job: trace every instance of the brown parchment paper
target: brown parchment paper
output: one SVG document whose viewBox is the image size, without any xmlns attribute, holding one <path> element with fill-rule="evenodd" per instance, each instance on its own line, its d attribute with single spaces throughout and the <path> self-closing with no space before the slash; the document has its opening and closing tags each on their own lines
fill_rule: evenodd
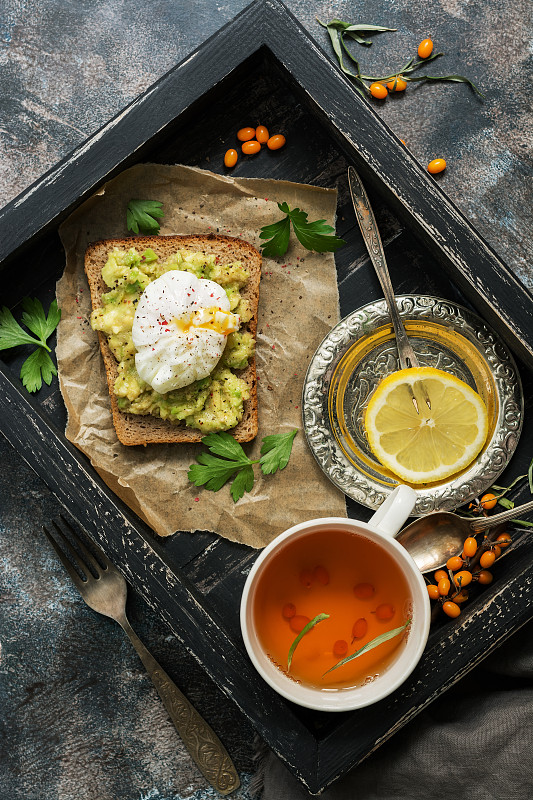
<svg viewBox="0 0 533 800">
<path fill-rule="evenodd" d="M 132 167 L 108 183 L 73 213 L 59 229 L 66 254 L 66 269 L 57 286 L 57 300 L 62 311 L 57 348 L 60 385 L 68 413 L 67 438 L 85 453 L 106 484 L 161 537 L 179 530 L 207 530 L 259 549 L 291 525 L 319 516 L 346 516 L 345 496 L 326 479 L 306 445 L 301 416 L 301 393 L 307 365 L 319 343 L 339 318 L 337 282 L 333 255 L 309 253 L 293 237 L 284 260 L 264 259 L 261 283 L 256 354 L 258 379 L 259 433 L 254 443 L 244 446 L 250 458 L 258 458 L 262 436 L 299 428 L 287 468 L 265 477 L 256 466 L 254 489 L 235 504 L 226 485 L 217 494 L 191 485 L 186 474 L 203 445 L 155 445 L 128 447 L 119 444 L 113 427 L 105 375 L 96 334 L 90 327 L 90 296 L 83 269 L 84 252 L 89 242 L 101 239 L 127 236 L 125 207 L 131 198 L 159 200 L 163 205 L 160 234 L 201 234 L 213 232 L 241 237 L 259 248 L 259 228 L 282 217 L 276 203 L 285 201 L 308 212 L 309 220 L 324 219 L 334 225 L 337 191 L 282 181 L 225 177 L 192 167 L 145 164 Z"/>
</svg>

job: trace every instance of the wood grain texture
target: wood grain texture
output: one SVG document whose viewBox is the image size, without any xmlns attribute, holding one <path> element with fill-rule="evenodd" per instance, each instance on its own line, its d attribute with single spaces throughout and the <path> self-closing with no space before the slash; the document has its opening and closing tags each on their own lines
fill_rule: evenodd
<svg viewBox="0 0 533 800">
<path fill-rule="evenodd" d="M 343 314 L 379 295 L 379 287 L 358 236 L 343 177 L 349 158 L 366 175 L 397 291 L 427 290 L 472 306 L 502 331 L 517 354 L 528 361 L 532 334 L 530 297 L 440 190 L 448 176 L 438 183 L 425 175 L 418 162 L 379 121 L 377 114 L 392 123 L 413 149 L 442 147 L 442 142 L 454 142 L 461 162 L 463 184 L 454 183 L 456 200 L 466 212 L 474 208 L 478 191 L 468 170 L 469 151 L 452 127 L 457 114 L 465 116 L 458 126 L 473 152 L 480 139 L 479 113 L 487 126 L 494 124 L 460 87 L 423 87 L 430 99 L 423 105 L 420 88 L 404 101 L 369 110 L 325 53 L 297 25 L 275 2 L 259 3 L 196 54 L 190 50 L 245 4 L 233 4 L 224 20 L 208 16 L 200 2 L 199 27 L 185 35 L 182 68 L 173 72 L 83 146 L 84 133 L 62 140 L 66 157 L 70 144 L 79 144 L 77 153 L 2 211 L 2 253 L 14 253 L 4 272 L 3 298 L 15 307 L 23 294 L 38 294 L 49 303 L 63 260 L 54 227 L 65 212 L 109 175 L 131 161 L 131 147 L 137 147 L 134 159 L 176 160 L 221 171 L 221 157 L 238 126 L 251 121 L 267 121 L 286 133 L 290 148 L 257 160 L 241 159 L 235 174 L 286 178 L 339 187 L 339 230 L 350 245 L 336 255 Z M 469 670 L 531 616 L 530 546 L 525 536 L 500 565 L 496 584 L 474 599 L 465 617 L 434 629 L 427 653 L 410 682 L 376 714 L 319 716 L 289 706 L 263 688 L 247 663 L 239 638 L 236 613 L 240 591 L 253 556 L 244 548 L 220 542 L 212 534 L 179 535 L 160 543 L 109 494 L 80 455 L 60 435 L 65 414 L 57 387 L 44 390 L 35 401 L 25 401 L 16 377 L 23 355 L 9 352 L 1 376 L 1 423 L 4 433 L 73 514 L 108 551 L 153 611 L 163 619 L 306 786 L 318 791 L 385 741 Z M 526 425 L 520 446 L 503 481 L 524 473 L 532 450 L 530 362 L 521 369 L 527 400 Z M 473 34 L 465 34 L 466 20 L 454 17 L 454 9 L 436 17 L 420 5 L 417 11 L 427 25 L 450 26 L 449 44 L 471 42 Z M 414 14 L 377 4 L 372 6 L 373 22 L 398 21 L 399 36 L 418 36 L 420 28 Z M 414 110 L 430 108 L 439 124 L 406 134 Z M 311 27 L 315 14 L 327 19 L 327 4 L 288 3 Z M 93 110 L 94 129 L 123 105 L 121 101 L 114 108 Z M 484 177 L 486 194 L 501 180 L 498 164 Z M 174 64 L 173 55 L 161 55 L 159 75 Z M 344 2 L 334 13 L 349 19 L 354 7 Z M 364 518 L 368 511 L 350 502 L 350 514 Z M 480 61 L 481 78 L 490 79 L 489 63 Z M 491 221 L 497 226 L 498 200 L 493 199 Z M 515 158 L 513 172 L 516 178 L 526 166 Z M 500 20 L 504 11 L 495 6 L 490 13 Z M 317 39 L 324 33 L 315 26 L 312 33 Z M 485 141 L 485 153 L 496 153 Z M 498 110 L 492 98 L 487 108 Z M 207 632 L 199 640 L 198 626 Z M 446 111 L 438 117 L 441 101 Z"/>
</svg>

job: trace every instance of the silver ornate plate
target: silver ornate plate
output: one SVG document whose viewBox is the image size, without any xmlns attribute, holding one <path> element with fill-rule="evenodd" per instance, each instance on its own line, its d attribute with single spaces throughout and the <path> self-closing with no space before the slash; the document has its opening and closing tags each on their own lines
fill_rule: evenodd
<svg viewBox="0 0 533 800">
<path fill-rule="evenodd" d="M 370 451 L 363 426 L 363 415 L 370 395 L 384 377 L 400 368 L 393 330 L 384 299 L 355 310 L 335 326 L 319 346 L 310 363 L 304 383 L 302 404 L 304 428 L 308 443 L 318 463 L 330 480 L 350 498 L 373 509 L 378 507 L 399 482 L 398 478 L 379 463 Z M 413 514 L 419 516 L 437 510 L 453 510 L 483 493 L 503 471 L 517 446 L 523 419 L 523 397 L 520 379 L 514 360 L 499 336 L 486 325 L 484 321 L 464 307 L 439 298 L 422 295 L 401 295 L 396 297 L 400 313 L 420 364 L 450 372 L 474 388 L 483 398 L 489 415 L 489 432 L 485 446 L 476 460 L 463 471 L 441 482 L 415 486 L 418 498 Z"/>
</svg>

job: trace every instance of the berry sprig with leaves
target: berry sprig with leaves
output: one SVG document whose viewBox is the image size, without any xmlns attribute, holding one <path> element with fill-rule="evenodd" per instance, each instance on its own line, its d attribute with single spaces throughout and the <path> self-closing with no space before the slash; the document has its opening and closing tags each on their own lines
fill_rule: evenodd
<svg viewBox="0 0 533 800">
<path fill-rule="evenodd" d="M 47 316 L 41 302 L 36 298 L 25 297 L 22 301 L 23 313 L 20 321 L 34 336 L 24 330 L 7 307 L 3 307 L 0 313 L 0 351 L 22 345 L 33 345 L 37 347 L 22 364 L 20 377 L 26 389 L 30 392 L 37 392 L 42 386 L 43 380 L 49 386 L 53 376 L 57 375 L 57 370 L 50 356 L 51 349 L 47 344 L 47 340 L 55 330 L 61 317 L 61 312 L 58 308 L 56 300 L 52 301 Z"/>
<path fill-rule="evenodd" d="M 444 55 L 442 52 L 431 54 L 417 60 L 413 57 L 398 69 L 387 74 L 379 76 L 370 76 L 362 73 L 359 61 L 348 48 L 346 40 L 350 39 L 364 46 L 371 46 L 373 42 L 362 35 L 371 32 L 395 32 L 395 29 L 363 23 L 359 24 L 352 24 L 335 18 L 326 24 L 317 18 L 317 22 L 327 29 L 331 42 L 341 70 L 354 81 L 354 88 L 364 97 L 372 96 L 372 84 L 401 80 L 404 89 L 406 82 L 457 82 L 467 84 L 480 97 L 484 97 L 471 80 L 461 75 L 455 74 L 436 76 L 426 74 L 413 76 L 412 73 L 434 60 Z M 354 68 L 349 69 L 344 62 L 347 58 Z M 384 99 L 387 95 L 386 89 L 384 94 L 379 96 Z M 398 89 L 395 82 L 393 91 Z"/>
<path fill-rule="evenodd" d="M 263 438 L 260 459 L 250 460 L 240 444 L 227 432 L 209 434 L 202 439 L 202 443 L 206 445 L 210 452 L 201 452 L 197 458 L 198 463 L 191 465 L 188 474 L 189 479 L 195 486 L 202 486 L 211 491 L 217 492 L 233 477 L 230 492 L 235 503 L 247 492 L 251 491 L 255 479 L 253 464 L 259 464 L 263 474 L 268 475 L 286 467 L 291 455 L 293 440 L 299 430 L 295 429 L 287 433 L 268 435 Z"/>
</svg>

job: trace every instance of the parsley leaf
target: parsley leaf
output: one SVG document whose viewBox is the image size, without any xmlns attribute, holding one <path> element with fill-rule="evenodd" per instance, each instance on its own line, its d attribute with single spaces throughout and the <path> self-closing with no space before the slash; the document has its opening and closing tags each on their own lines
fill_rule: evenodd
<svg viewBox="0 0 533 800">
<path fill-rule="evenodd" d="M 56 328 L 61 316 L 61 312 L 58 308 L 56 300 L 52 301 L 47 316 L 41 302 L 36 298 L 25 297 L 22 302 L 23 309 L 22 322 L 37 338 L 27 333 L 16 321 L 11 311 L 5 306 L 0 312 L 0 350 L 8 349 L 20 345 L 36 345 L 37 347 L 23 363 L 21 368 L 20 377 L 26 389 L 30 392 L 38 391 L 42 386 L 43 379 L 48 386 L 53 376 L 57 374 L 57 370 L 49 354 L 50 350 L 46 342 Z"/>
<path fill-rule="evenodd" d="M 290 457 L 294 438 L 299 430 L 295 429 L 285 434 L 270 435 L 263 438 L 262 442 L 260 463 L 261 469 L 264 474 L 271 474 L 286 467 Z"/>
<path fill-rule="evenodd" d="M 20 374 L 23 384 L 29 392 L 37 392 L 42 386 L 43 379 L 47 385 L 50 385 L 53 376 L 57 374 L 57 370 L 48 352 L 39 346 L 24 362 L 22 365 Z"/>
<path fill-rule="evenodd" d="M 271 240 L 266 243 L 261 245 L 263 256 L 272 258 L 281 257 L 287 251 L 290 237 L 290 219 L 287 215 L 285 218 L 276 223 L 262 227 L 260 233 L 260 238 Z"/>
<path fill-rule="evenodd" d="M 127 208 L 127 228 L 137 234 L 141 233 L 156 234 L 160 232 L 160 223 L 156 220 L 164 216 L 162 209 L 162 203 L 157 201 L 133 199 L 129 201 Z"/>
<path fill-rule="evenodd" d="M 321 220 L 308 223 L 308 214 L 298 208 L 290 209 L 287 202 L 278 203 L 278 207 L 286 216 L 278 222 L 262 227 L 260 231 L 260 238 L 270 240 L 261 245 L 263 255 L 270 257 L 279 257 L 284 255 L 288 248 L 291 222 L 296 237 L 305 248 L 317 252 L 334 252 L 346 242 L 334 235 L 334 228 Z"/>
<path fill-rule="evenodd" d="M 197 457 L 197 463 L 190 466 L 188 473 L 189 480 L 196 486 L 202 486 L 211 491 L 218 491 L 233 477 L 230 492 L 235 503 L 253 488 L 254 480 L 253 465 L 259 463 L 264 474 L 272 474 L 278 469 L 283 469 L 287 464 L 291 453 L 293 440 L 298 431 L 296 429 L 288 433 L 265 436 L 262 442 L 260 459 L 252 460 L 248 458 L 241 445 L 227 432 L 209 434 L 201 440 L 208 447 L 210 452 L 202 452 Z"/>
<path fill-rule="evenodd" d="M 3 307 L 0 313 L 0 350 L 8 349 L 15 346 L 23 344 L 39 344 L 40 342 L 22 329 L 15 319 L 12 313 L 7 307 Z"/>
<path fill-rule="evenodd" d="M 230 493 L 235 503 L 243 496 L 245 492 L 249 492 L 253 488 L 254 480 L 254 473 L 252 463 L 240 469 L 230 487 Z"/>
</svg>

